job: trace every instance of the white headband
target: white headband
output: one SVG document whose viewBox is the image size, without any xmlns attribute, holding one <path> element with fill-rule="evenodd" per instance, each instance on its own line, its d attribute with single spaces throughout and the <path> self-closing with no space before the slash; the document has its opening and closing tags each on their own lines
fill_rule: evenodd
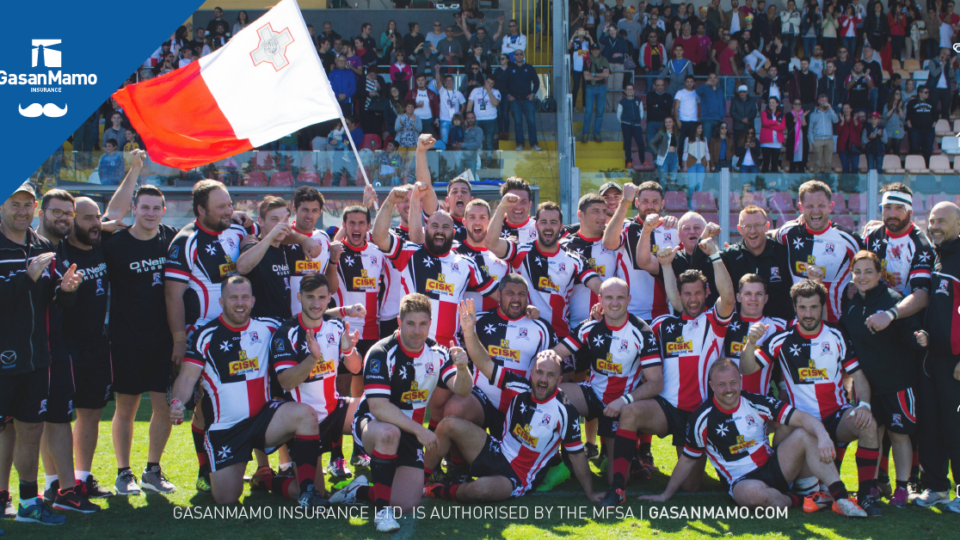
<svg viewBox="0 0 960 540">
<path fill-rule="evenodd" d="M 881 210 L 883 206 L 888 204 L 904 206 L 907 211 L 912 211 L 912 199 L 907 194 L 896 191 L 889 191 L 884 193 L 880 204 Z"/>
</svg>

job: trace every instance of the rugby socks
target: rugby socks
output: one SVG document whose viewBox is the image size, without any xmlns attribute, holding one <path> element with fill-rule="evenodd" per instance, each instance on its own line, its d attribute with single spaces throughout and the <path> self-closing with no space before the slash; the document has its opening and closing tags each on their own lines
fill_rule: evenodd
<svg viewBox="0 0 960 540">
<path fill-rule="evenodd" d="M 651 455 L 651 445 L 653 436 L 646 434 L 640 434 L 638 438 L 639 444 L 638 455 L 642 457 Z"/>
<path fill-rule="evenodd" d="M 342 446 L 343 440 L 343 436 L 338 437 L 332 444 L 330 460 L 332 462 L 338 459 L 344 459 L 343 451 Z"/>
<path fill-rule="evenodd" d="M 439 423 L 439 421 L 434 418 L 431 418 L 429 422 L 429 426 L 428 427 L 429 431 L 434 432 L 435 432 L 437 427 Z"/>
<path fill-rule="evenodd" d="M 204 443 L 205 434 L 203 430 L 191 424 L 192 433 L 195 450 L 199 465 L 199 471 L 198 476 L 207 476 L 210 471 L 210 466 Z"/>
<path fill-rule="evenodd" d="M 874 449 L 862 447 L 858 447 L 856 454 L 856 463 L 858 471 L 858 479 L 859 483 L 858 494 L 861 497 L 870 496 L 871 488 L 877 485 L 876 479 L 878 458 L 880 454 L 878 449 Z"/>
<path fill-rule="evenodd" d="M 20 503 L 22 506 L 26 506 L 38 497 L 38 486 L 37 482 L 26 482 L 22 481 L 19 483 L 20 497 Z"/>
<path fill-rule="evenodd" d="M 794 493 L 786 493 L 786 494 L 790 500 L 789 508 L 795 508 L 802 507 L 803 501 L 802 497 Z"/>
<path fill-rule="evenodd" d="M 918 450 L 917 437 L 913 436 L 911 439 L 913 451 L 912 456 L 912 465 L 910 475 L 910 477 L 918 480 L 919 482 L 920 470 L 919 455 Z"/>
<path fill-rule="evenodd" d="M 638 440 L 638 433 L 623 429 L 618 429 L 615 439 L 614 444 L 613 477 L 612 488 L 624 489 L 630 472 L 630 466 L 635 454 Z"/>
<path fill-rule="evenodd" d="M 273 493 L 291 499 L 297 499 L 297 495 L 291 494 L 291 488 L 294 484 L 296 478 L 289 476 L 273 476 L 270 481 L 269 490 Z"/>
<path fill-rule="evenodd" d="M 454 470 L 460 471 L 469 466 L 460 453 L 458 451 L 457 455 L 451 454 L 448 459 L 450 464 L 456 469 Z"/>
<path fill-rule="evenodd" d="M 843 482 L 838 480 L 838 481 L 832 484 L 828 488 L 830 493 L 834 500 L 838 500 L 845 499 L 849 498 L 849 494 Z"/>
<path fill-rule="evenodd" d="M 889 438 L 889 435 L 885 434 L 882 443 L 880 455 L 879 467 L 877 476 L 878 484 L 889 484 L 889 460 L 892 444 Z"/>
<path fill-rule="evenodd" d="M 294 460 L 296 471 L 296 476 L 300 493 L 305 493 L 313 489 L 316 475 L 316 466 L 320 457 L 319 450 L 319 435 L 296 435 L 294 441 L 292 451 L 292 456 Z"/>
<path fill-rule="evenodd" d="M 432 498 L 440 499 L 452 502 L 456 502 L 456 493 L 462 484 L 442 485 L 444 484 L 436 484 L 430 487 L 429 496 Z"/>
<path fill-rule="evenodd" d="M 841 473 L 841 469 L 846 450 L 846 446 L 842 447 L 838 446 L 835 446 L 836 458 L 834 463 L 837 470 L 838 474 Z"/>
<path fill-rule="evenodd" d="M 794 481 L 793 486 L 793 491 L 802 498 L 816 493 L 819 489 L 819 481 L 817 477 L 807 477 L 805 478 L 799 478 Z"/>
<path fill-rule="evenodd" d="M 392 485 L 397 467 L 397 454 L 383 454 L 373 450 L 371 457 L 371 472 L 373 483 L 373 492 L 371 497 L 374 501 L 375 511 L 378 511 L 390 505 Z"/>
</svg>

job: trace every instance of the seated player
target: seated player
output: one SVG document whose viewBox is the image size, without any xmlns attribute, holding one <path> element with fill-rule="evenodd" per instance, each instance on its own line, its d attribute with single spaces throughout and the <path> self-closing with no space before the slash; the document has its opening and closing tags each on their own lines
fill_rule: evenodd
<svg viewBox="0 0 960 540">
<path fill-rule="evenodd" d="M 302 312 L 281 325 L 272 341 L 270 361 L 286 400 L 310 405 L 316 412 L 319 420 L 320 456 L 339 445 L 343 434 L 350 434 L 353 416 L 359 404 L 360 399 L 340 396 L 336 388 L 337 369 L 342 360 L 351 373 L 360 373 L 362 361 L 355 347 L 360 337 L 358 329 L 351 333 L 349 322 L 332 319 L 324 320 L 324 310 L 329 303 L 331 294 L 327 278 L 316 273 L 304 276 L 300 281 L 297 302 L 302 308 Z M 321 495 L 325 494 L 323 473 L 318 461 L 315 487 Z"/>
<path fill-rule="evenodd" d="M 669 500 L 696 466 L 696 462 L 705 452 L 715 469 L 730 483 L 729 493 L 737 504 L 750 507 L 799 507 L 802 501 L 798 495 L 789 492 L 790 483 L 800 474 L 802 468 L 807 468 L 822 482 L 829 485 L 834 498 L 833 511 L 846 517 L 866 517 L 866 513 L 851 500 L 833 462 L 835 455 L 834 445 L 824 426 L 812 416 L 774 398 L 741 391 L 741 374 L 732 359 L 720 358 L 710 367 L 708 378 L 714 396 L 691 415 L 688 423 L 685 446 L 663 494 L 640 496 L 641 500 L 664 502 Z M 769 421 L 797 428 L 774 449 L 769 445 L 766 425 Z"/>
<path fill-rule="evenodd" d="M 628 286 L 624 280 L 614 277 L 607 279 L 600 287 L 600 301 L 603 317 L 600 321 L 589 319 L 581 324 L 553 350 L 563 357 L 575 355 L 577 366 L 589 364 L 589 379 L 581 383 L 568 382 L 560 384 L 560 389 L 586 421 L 599 419 L 598 433 L 603 439 L 609 463 L 613 463 L 614 438 L 621 409 L 636 400 L 654 399 L 663 389 L 663 379 L 659 344 L 648 324 L 628 312 L 630 297 Z M 607 468 L 608 481 L 613 481 L 613 466 Z"/>
<path fill-rule="evenodd" d="M 466 351 L 457 347 L 449 350 L 428 337 L 432 323 L 431 300 L 427 297 L 417 293 L 405 295 L 401 301 L 399 331 L 376 343 L 368 352 L 364 361 L 364 392 L 353 421 L 353 439 L 371 458 L 372 487 L 367 495 L 374 503 L 376 529 L 383 533 L 400 529 L 390 506 L 400 507 L 405 514 L 420 503 L 424 481 L 424 449 L 431 450 L 437 446 L 437 437 L 423 425 L 427 404 L 440 379 L 457 395 L 463 397 L 470 394 L 472 383 Z M 348 487 L 353 495 L 346 502 L 366 498 L 360 491 L 360 483 L 355 480 Z"/>
<path fill-rule="evenodd" d="M 819 283 L 805 279 L 790 288 L 798 323 L 788 329 L 773 335 L 758 349 L 755 344 L 767 331 L 766 325 L 758 323 L 751 328 L 740 362 L 741 369 L 746 375 L 778 363 L 782 372 L 790 404 L 820 420 L 837 446 L 843 449 L 850 441 L 859 441 L 856 458 L 859 482 L 857 504 L 871 517 L 882 515 L 879 502 L 870 492 L 876 485 L 876 473 L 879 455 L 879 443 L 877 427 L 871 412 L 871 389 L 849 340 L 840 329 L 824 321 L 824 309 L 828 296 L 827 289 Z M 830 505 L 831 494 L 821 488 L 805 501 L 804 510 L 810 512 Z M 793 488 L 803 494 L 816 490 L 819 481 L 805 469 Z M 842 381 L 844 372 L 851 376 L 859 404 L 854 409 L 844 398 Z M 775 445 L 792 429 L 785 426 L 778 430 L 774 439 Z M 837 463 L 842 463 L 843 450 L 837 450 Z"/>
<path fill-rule="evenodd" d="M 255 300 L 249 280 L 240 276 L 231 276 L 222 282 L 219 301 L 223 314 L 198 329 L 182 362 L 180 373 L 174 384 L 169 414 L 174 425 L 182 423 L 185 402 L 190 399 L 197 381 L 201 379 L 205 391 L 200 406 L 205 418 L 204 443 L 211 469 L 211 491 L 217 505 L 237 503 L 244 487 L 244 471 L 254 449 L 260 449 L 268 454 L 292 439 L 292 453 L 296 466 L 297 482 L 291 482 L 285 495 L 298 501 L 301 507 L 321 507 L 329 504 L 313 487 L 319 453 L 317 413 L 307 404 L 269 400 L 269 347 L 272 335 L 279 325 L 276 320 L 250 317 Z"/>
<path fill-rule="evenodd" d="M 476 481 L 430 484 L 423 487 L 425 496 L 466 503 L 491 503 L 525 495 L 537 474 L 557 451 L 561 443 L 569 456 L 572 467 L 588 498 L 592 501 L 600 495 L 594 493 L 588 464 L 583 448 L 580 429 L 580 415 L 557 387 L 562 374 L 561 359 L 554 351 L 541 351 L 534 360 L 529 379 L 519 376 L 493 361 L 480 341 L 475 330 L 477 319 L 473 300 L 461 302 L 460 317 L 464 332 L 464 341 L 474 365 L 507 396 L 511 398 L 504 425 L 502 439 L 489 435 L 480 427 L 466 420 L 453 416 L 445 417 L 436 430 L 438 445 L 426 453 L 424 464 L 428 470 L 438 466 L 441 458 L 455 442 L 470 465 L 470 476 L 477 476 Z"/>
</svg>

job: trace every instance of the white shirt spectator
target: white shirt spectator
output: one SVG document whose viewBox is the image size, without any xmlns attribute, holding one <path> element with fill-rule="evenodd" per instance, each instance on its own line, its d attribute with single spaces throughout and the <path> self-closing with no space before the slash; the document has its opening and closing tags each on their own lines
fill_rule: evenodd
<svg viewBox="0 0 960 540">
<path fill-rule="evenodd" d="M 426 89 L 418 90 L 416 100 L 418 106 L 414 112 L 415 116 L 421 119 L 432 119 L 432 113 L 429 100 L 429 94 L 430 90 Z"/>
<path fill-rule="evenodd" d="M 441 88 L 438 93 L 440 100 L 440 120 L 445 121 L 452 121 L 453 115 L 458 114 L 462 105 L 466 103 L 464 96 L 458 90 L 449 90 L 445 88 Z"/>
<path fill-rule="evenodd" d="M 694 122 L 699 119 L 698 110 L 699 97 L 695 91 L 680 89 L 675 96 L 675 100 L 680 102 L 678 114 L 680 121 L 685 122 L 689 121 Z"/>
<path fill-rule="evenodd" d="M 503 37 L 501 52 L 508 55 L 518 50 L 523 51 L 526 49 L 526 38 L 522 33 L 515 36 L 509 35 Z"/>
<path fill-rule="evenodd" d="M 491 93 L 497 100 L 501 99 L 501 93 L 495 89 L 489 92 L 484 88 L 476 88 L 471 92 L 469 97 L 470 101 L 474 102 L 473 111 L 475 113 L 477 121 L 488 120 L 493 120 L 497 118 L 497 108 L 491 105 L 489 98 Z"/>
</svg>

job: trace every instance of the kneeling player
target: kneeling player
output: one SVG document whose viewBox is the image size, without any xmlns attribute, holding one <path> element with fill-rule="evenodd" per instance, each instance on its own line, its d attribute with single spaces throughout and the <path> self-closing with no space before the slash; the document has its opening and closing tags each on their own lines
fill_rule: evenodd
<svg viewBox="0 0 960 540">
<path fill-rule="evenodd" d="M 662 391 L 663 381 L 659 343 L 649 326 L 643 321 L 628 312 L 630 297 L 628 285 L 621 278 L 608 278 L 601 286 L 600 296 L 603 318 L 599 321 L 588 319 L 582 323 L 554 349 L 562 357 L 576 354 L 578 367 L 589 363 L 589 380 L 582 383 L 562 383 L 559 388 L 587 421 L 599 419 L 598 434 L 603 438 L 609 464 L 614 462 L 613 448 L 621 409 L 635 400 L 653 399 Z M 608 481 L 612 483 L 614 467 L 610 466 L 607 470 Z M 641 467 L 648 468 L 647 464 L 641 462 Z"/>
<path fill-rule="evenodd" d="M 787 492 L 792 481 L 797 478 L 803 468 L 807 468 L 822 482 L 828 485 L 834 500 L 833 511 L 846 517 L 866 517 L 866 513 L 850 498 L 834 464 L 835 452 L 833 441 L 822 424 L 810 415 L 772 397 L 766 397 L 741 391 L 741 374 L 733 360 L 721 358 L 710 367 L 708 378 L 714 397 L 705 402 L 690 416 L 684 449 L 665 490 L 661 495 L 640 497 L 640 499 L 662 502 L 669 500 L 693 470 L 697 461 L 705 452 L 715 468 L 729 483 L 731 496 L 741 506 L 795 508 L 801 505 L 801 497 Z M 769 445 L 766 422 L 775 422 L 797 428 L 774 449 Z"/>
<path fill-rule="evenodd" d="M 437 444 L 437 437 L 422 424 L 427 405 L 440 379 L 458 396 L 468 396 L 473 385 L 466 352 L 459 348 L 447 349 L 428 338 L 432 322 L 431 300 L 422 294 L 414 293 L 403 297 L 400 304 L 399 331 L 375 344 L 368 351 L 364 364 L 364 395 L 354 417 L 353 432 L 355 443 L 371 456 L 371 469 L 374 485 L 369 497 L 375 504 L 375 521 L 378 532 L 396 531 L 399 527 L 389 506 L 399 506 L 404 513 L 411 512 L 420 502 L 424 480 L 424 450 L 434 450 Z M 354 494 L 350 499 L 363 497 L 354 481 L 349 487 Z"/>
<path fill-rule="evenodd" d="M 495 502 L 521 496 L 527 491 L 539 471 L 557 451 L 562 441 L 575 473 L 589 499 L 600 497 L 592 490 L 592 481 L 581 438 L 578 412 L 557 388 L 562 373 L 561 358 L 549 349 L 538 354 L 530 371 L 530 379 L 518 376 L 492 360 L 474 332 L 465 332 L 465 343 L 475 366 L 507 396 L 512 397 L 507 413 L 502 441 L 490 436 L 480 427 L 458 417 L 448 416 L 439 424 L 436 433 L 439 444 L 425 455 L 425 468 L 430 469 L 438 466 L 442 457 L 455 442 L 471 466 L 470 473 L 478 480 L 464 483 L 435 484 L 424 486 L 424 494 L 430 497 L 469 503 Z M 461 302 L 460 313 L 463 329 L 473 328 L 477 321 L 473 300 Z"/>
<path fill-rule="evenodd" d="M 355 348 L 361 334 L 355 329 L 351 335 L 349 323 L 334 319 L 324 320 L 324 313 L 331 296 L 327 279 L 319 274 L 309 274 L 300 280 L 296 303 L 302 306 L 302 312 L 284 323 L 275 334 L 272 344 L 270 361 L 287 400 L 311 405 L 319 418 L 320 456 L 333 450 L 345 434 L 350 434 L 353 416 L 359 403 L 359 398 L 341 397 L 337 391 L 336 380 L 341 357 L 346 368 L 350 373 L 357 374 L 361 371 L 362 361 Z M 325 494 L 323 471 L 318 461 L 315 487 L 321 495 Z M 290 479 L 278 479 L 275 483 L 288 482 Z M 280 486 L 270 485 L 274 490 Z"/>
<path fill-rule="evenodd" d="M 319 455 L 317 414 L 310 405 L 269 400 L 268 378 L 270 338 L 279 325 L 274 319 L 250 317 L 254 301 L 250 281 L 240 276 L 231 276 L 222 283 L 220 301 L 222 315 L 198 329 L 191 348 L 184 357 L 179 375 L 174 384 L 170 408 L 171 421 L 176 425 L 182 422 L 185 402 L 189 399 L 201 375 L 205 392 L 200 406 L 207 423 L 204 436 L 204 445 L 211 465 L 211 490 L 217 504 L 232 504 L 238 501 L 244 486 L 244 471 L 254 448 L 269 453 L 293 438 L 293 455 L 297 470 L 297 483 L 289 487 L 287 497 L 296 498 L 303 508 L 329 505 L 313 488 L 316 466 Z"/>
</svg>

